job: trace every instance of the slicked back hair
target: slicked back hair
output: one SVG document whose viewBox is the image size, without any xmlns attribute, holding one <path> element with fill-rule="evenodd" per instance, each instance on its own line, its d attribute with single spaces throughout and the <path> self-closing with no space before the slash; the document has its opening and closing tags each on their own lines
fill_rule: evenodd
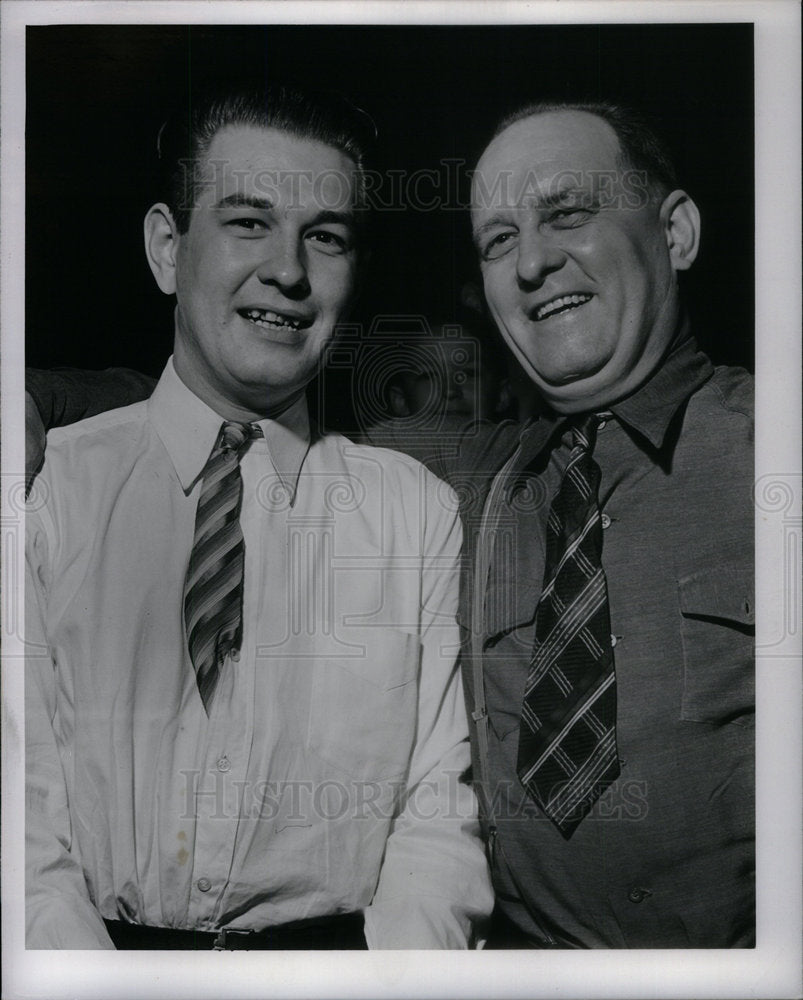
<svg viewBox="0 0 803 1000">
<path fill-rule="evenodd" d="M 337 94 L 303 90 L 293 85 L 273 83 L 262 86 L 234 85 L 205 86 L 202 91 L 194 91 L 186 105 L 176 110 L 161 127 L 157 142 L 159 169 L 160 198 L 170 209 L 179 232 L 186 233 L 197 197 L 203 165 L 214 136 L 225 126 L 247 126 L 276 129 L 300 139 L 317 141 L 340 151 L 353 160 L 358 222 L 363 222 L 362 199 L 366 161 L 376 137 L 376 127 L 368 114 Z"/>
<path fill-rule="evenodd" d="M 589 113 L 605 121 L 614 131 L 618 139 L 620 150 L 620 166 L 624 169 L 640 171 L 644 173 L 648 191 L 654 199 L 661 200 L 678 186 L 675 168 L 665 143 L 642 112 L 609 102 L 578 102 L 557 100 L 538 102 L 526 105 L 505 117 L 495 129 L 494 139 L 510 126 L 525 119 L 550 112 L 577 111 Z"/>
</svg>

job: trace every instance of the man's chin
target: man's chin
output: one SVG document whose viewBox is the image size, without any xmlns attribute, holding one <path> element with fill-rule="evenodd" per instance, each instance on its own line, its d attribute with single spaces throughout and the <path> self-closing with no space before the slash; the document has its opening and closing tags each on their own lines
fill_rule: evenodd
<svg viewBox="0 0 803 1000">
<path fill-rule="evenodd" d="M 571 385 L 579 381 L 588 379 L 596 374 L 599 369 L 593 370 L 581 370 L 571 371 L 549 379 L 544 379 L 544 384 L 557 388 Z"/>
<path fill-rule="evenodd" d="M 551 408 L 560 413 L 582 412 L 591 409 L 598 409 L 612 404 L 622 394 L 618 390 L 616 381 L 605 377 L 604 362 L 593 368 L 563 370 L 560 374 L 551 372 L 549 378 L 539 371 L 533 378 L 537 390 Z"/>
<path fill-rule="evenodd" d="M 247 412 L 261 418 L 269 415 L 273 411 L 284 409 L 302 395 L 312 377 L 308 372 L 288 372 L 284 378 L 284 373 L 268 370 L 262 365 L 240 366 L 236 371 L 229 371 L 227 380 L 219 380 L 216 384 L 217 394 L 228 401 L 240 411 Z"/>
<path fill-rule="evenodd" d="M 531 376 L 538 386 L 545 392 L 552 390 L 558 391 L 575 386 L 590 386 L 607 364 L 609 359 L 603 358 L 597 362 L 590 364 L 585 362 L 568 365 L 555 366 L 550 369 L 531 367 Z"/>
</svg>

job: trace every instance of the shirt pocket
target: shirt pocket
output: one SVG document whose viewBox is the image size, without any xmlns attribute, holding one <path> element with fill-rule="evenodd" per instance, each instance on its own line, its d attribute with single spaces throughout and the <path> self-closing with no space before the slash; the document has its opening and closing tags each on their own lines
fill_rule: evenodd
<svg viewBox="0 0 803 1000">
<path fill-rule="evenodd" d="M 420 644 L 416 636 L 398 629 L 384 627 L 375 631 L 373 641 L 364 643 L 364 655 L 346 658 L 322 658 L 314 665 L 313 672 L 307 742 L 308 751 L 340 771 L 359 779 L 379 779 L 398 778 L 406 772 L 413 745 L 417 715 L 417 702 Z"/>
<path fill-rule="evenodd" d="M 679 578 L 678 585 L 683 653 L 683 680 L 680 718 L 686 721 L 716 723 L 736 722 L 744 725 L 752 723 L 755 702 L 754 607 L 754 580 L 752 567 L 736 562 L 724 562 L 716 566 L 704 568 Z"/>
</svg>

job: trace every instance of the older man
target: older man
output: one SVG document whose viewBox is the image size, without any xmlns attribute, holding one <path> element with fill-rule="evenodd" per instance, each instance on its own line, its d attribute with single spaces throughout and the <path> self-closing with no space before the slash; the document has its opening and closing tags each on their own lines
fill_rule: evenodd
<svg viewBox="0 0 803 1000">
<path fill-rule="evenodd" d="M 681 188 L 659 141 L 638 117 L 610 105 L 545 105 L 529 106 L 503 122 L 479 161 L 474 180 L 472 222 L 488 304 L 501 332 L 551 411 L 523 429 L 501 428 L 462 455 L 478 489 L 464 489 L 468 553 L 464 608 L 468 650 L 466 676 L 476 725 L 475 766 L 484 793 L 500 919 L 496 944 L 544 947 L 744 947 L 754 943 L 752 405 L 751 381 L 744 371 L 714 367 L 696 346 L 681 300 L 677 277 L 694 263 L 699 241 L 699 212 Z"/>
<path fill-rule="evenodd" d="M 366 124 L 352 107 L 285 88 L 196 99 L 159 135 L 166 187 L 144 220 L 147 260 L 162 292 L 176 295 L 174 352 L 149 402 L 112 411 L 52 434 L 28 531 L 27 664 L 27 945 L 42 948 L 467 948 L 492 901 L 472 793 L 461 777 L 470 762 L 465 711 L 456 662 L 459 523 L 449 490 L 413 460 L 316 433 L 308 421 L 304 390 L 352 296 L 361 247 L 359 201 Z"/>
</svg>

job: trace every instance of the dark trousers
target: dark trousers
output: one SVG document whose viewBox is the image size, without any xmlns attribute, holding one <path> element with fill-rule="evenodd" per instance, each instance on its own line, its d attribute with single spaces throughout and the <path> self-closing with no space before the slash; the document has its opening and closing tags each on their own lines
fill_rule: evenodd
<svg viewBox="0 0 803 1000">
<path fill-rule="evenodd" d="M 497 905 L 492 916 L 487 941 L 485 948 L 493 950 L 540 949 L 548 949 L 554 947 L 554 943 L 548 943 L 529 937 L 500 910 Z"/>
<path fill-rule="evenodd" d="M 105 925 L 117 950 L 367 950 L 364 934 L 364 920 L 362 914 L 354 913 L 289 925 L 282 925 L 260 931 L 219 931 L 209 932 L 144 926 L 120 921 L 105 920 Z"/>
</svg>

